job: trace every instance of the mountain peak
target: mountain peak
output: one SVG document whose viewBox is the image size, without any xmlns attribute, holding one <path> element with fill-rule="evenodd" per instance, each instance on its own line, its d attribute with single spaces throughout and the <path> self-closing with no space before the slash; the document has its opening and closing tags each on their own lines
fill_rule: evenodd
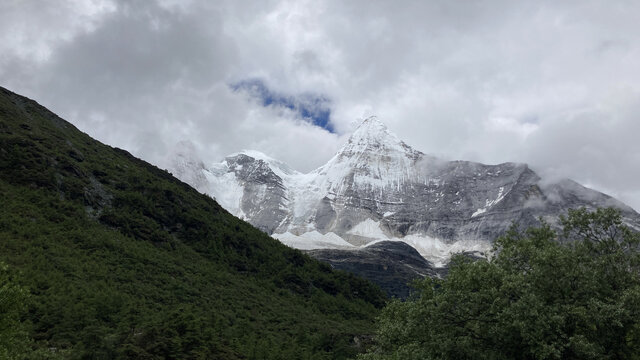
<svg viewBox="0 0 640 360">
<path fill-rule="evenodd" d="M 379 139 L 383 139 L 387 137 L 398 138 L 388 130 L 387 126 L 383 123 L 375 116 L 371 116 L 363 120 L 353 133 L 350 138 L 350 142 L 357 142 L 354 140 L 367 139 L 365 140 Z"/>
<path fill-rule="evenodd" d="M 230 155 L 226 157 L 227 161 L 242 155 L 253 159 L 257 161 L 261 161 L 268 165 L 268 166 L 274 173 L 282 178 L 289 175 L 294 175 L 299 174 L 299 172 L 291 168 L 285 163 L 279 160 L 273 158 L 259 151 L 253 150 L 248 150 L 246 149 L 239 152 Z"/>
<path fill-rule="evenodd" d="M 361 121 L 361 122 L 356 129 L 356 131 L 360 130 L 360 129 L 364 130 L 369 131 L 372 129 L 378 129 L 384 131 L 388 130 L 385 124 L 379 120 L 377 116 L 373 115 Z"/>
<path fill-rule="evenodd" d="M 417 153 L 402 141 L 393 133 L 388 129 L 386 125 L 375 116 L 372 116 L 363 120 L 349 138 L 347 142 L 338 153 L 338 155 L 347 156 L 352 156 L 359 153 L 378 154 L 401 153 Z"/>
<path fill-rule="evenodd" d="M 341 189 L 349 187 L 353 183 L 356 187 L 365 186 L 371 188 L 380 189 L 392 184 L 398 184 L 400 179 L 414 178 L 415 173 L 413 165 L 424 154 L 411 148 L 403 142 L 375 117 L 369 117 L 362 122 L 349 138 L 346 143 L 331 160 L 315 171 L 319 179 L 328 184 L 328 193 L 341 194 Z"/>
</svg>

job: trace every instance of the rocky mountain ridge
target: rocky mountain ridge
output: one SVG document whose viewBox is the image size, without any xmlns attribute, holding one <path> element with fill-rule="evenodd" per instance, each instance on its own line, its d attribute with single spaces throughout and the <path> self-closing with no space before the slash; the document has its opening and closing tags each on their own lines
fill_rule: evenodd
<svg viewBox="0 0 640 360">
<path fill-rule="evenodd" d="M 547 184 L 525 164 L 508 163 L 489 165 L 465 161 L 445 161 L 413 149 L 395 136 L 376 117 L 365 119 L 337 154 L 324 165 L 307 174 L 297 172 L 282 162 L 255 151 L 247 151 L 230 155 L 220 163 L 207 166 L 192 158 L 177 157 L 172 171 L 180 178 L 202 192 L 210 194 L 227 210 L 290 246 L 307 250 L 323 248 L 354 249 L 383 240 L 403 241 L 416 249 L 422 256 L 441 267 L 453 252 L 469 251 L 482 253 L 491 247 L 491 242 L 515 222 L 523 226 L 537 225 L 541 218 L 553 225 L 557 223 L 557 217 L 571 208 L 584 207 L 591 208 L 611 206 L 621 209 L 625 221 L 633 228 L 640 229 L 640 215 L 631 208 L 611 197 L 568 180 Z"/>
</svg>

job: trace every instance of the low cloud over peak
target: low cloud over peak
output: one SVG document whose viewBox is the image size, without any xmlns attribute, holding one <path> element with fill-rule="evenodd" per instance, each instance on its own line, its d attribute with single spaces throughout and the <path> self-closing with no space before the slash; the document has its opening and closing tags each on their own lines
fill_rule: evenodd
<svg viewBox="0 0 640 360">
<path fill-rule="evenodd" d="M 260 150 L 305 172 L 327 161 L 346 139 L 354 120 L 377 114 L 395 134 L 418 150 L 450 159 L 464 159 L 493 163 L 512 161 L 529 163 L 540 172 L 573 179 L 609 193 L 640 210 L 640 194 L 635 181 L 640 175 L 640 144 L 636 139 L 640 99 L 640 40 L 637 36 L 640 4 L 624 1 L 613 4 L 591 1 L 569 2 L 545 1 L 526 3 L 495 0 L 476 2 L 411 1 L 393 5 L 384 1 L 267 1 L 263 2 L 153 1 L 137 2 L 108 0 L 43 2 L 26 0 L 0 3 L 0 85 L 36 99 L 96 138 L 127 149 L 159 166 L 178 141 L 189 140 L 205 161 L 218 161 L 226 155 L 246 148 Z"/>
</svg>

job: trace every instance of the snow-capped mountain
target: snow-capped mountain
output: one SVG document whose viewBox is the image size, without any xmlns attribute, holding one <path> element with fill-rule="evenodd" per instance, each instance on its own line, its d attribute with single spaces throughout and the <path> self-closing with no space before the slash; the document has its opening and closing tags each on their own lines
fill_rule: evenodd
<svg viewBox="0 0 640 360">
<path fill-rule="evenodd" d="M 321 248 L 353 249 L 383 240 L 400 240 L 416 248 L 421 255 L 439 265 L 446 261 L 452 252 L 467 251 L 483 252 L 491 248 L 491 242 L 514 222 L 526 226 L 538 224 L 540 216 L 553 225 L 568 208 L 614 206 L 620 208 L 626 221 L 632 226 L 640 229 L 640 215 L 624 204 L 606 195 L 586 188 L 570 180 L 543 185 L 539 176 L 524 164 L 509 163 L 488 165 L 464 161 L 444 161 L 411 148 L 395 136 L 376 117 L 365 119 L 337 154 L 324 165 L 308 174 L 297 172 L 282 162 L 255 151 L 245 151 L 230 155 L 220 163 L 207 166 L 189 156 L 187 151 L 178 152 L 172 169 L 177 177 L 215 198 L 227 210 L 291 246 L 307 250 Z"/>
</svg>

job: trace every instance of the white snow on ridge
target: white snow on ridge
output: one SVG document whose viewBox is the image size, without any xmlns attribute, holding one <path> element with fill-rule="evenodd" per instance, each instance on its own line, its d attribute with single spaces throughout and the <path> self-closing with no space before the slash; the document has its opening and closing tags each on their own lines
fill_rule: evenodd
<svg viewBox="0 0 640 360">
<path fill-rule="evenodd" d="M 388 236 L 384 233 L 380 227 L 380 223 L 368 218 L 350 229 L 346 234 L 356 235 L 370 238 L 378 240 L 379 239 L 388 239 Z"/>
<path fill-rule="evenodd" d="M 350 244 L 333 232 L 322 234 L 317 231 L 312 231 L 299 235 L 295 235 L 289 232 L 278 234 L 273 234 L 272 237 L 277 239 L 287 246 L 302 250 L 325 249 L 337 249 L 354 248 L 354 246 Z"/>
<path fill-rule="evenodd" d="M 491 251 L 491 244 L 483 241 L 467 240 L 459 241 L 449 244 L 445 243 L 438 239 L 423 235 L 409 235 L 403 238 L 389 238 L 385 236 L 370 242 L 360 247 L 356 247 L 350 244 L 333 232 L 322 234 L 315 230 L 299 235 L 295 235 L 289 232 L 281 234 L 275 234 L 271 236 L 288 246 L 302 250 L 327 249 L 353 249 L 364 248 L 383 241 L 400 241 L 409 245 L 418 251 L 418 253 L 437 267 L 443 267 L 454 254 L 466 251 L 485 253 Z M 360 230 L 370 230 L 377 223 L 372 220 L 361 222 Z M 371 236 L 371 231 L 367 233 Z"/>
<path fill-rule="evenodd" d="M 491 201 L 487 199 L 485 204 L 485 208 L 492 206 L 498 203 L 502 200 L 504 199 L 504 186 L 501 186 L 499 189 L 498 195 L 497 195 L 496 199 L 492 200 Z"/>
<path fill-rule="evenodd" d="M 466 251 L 486 253 L 491 249 L 491 244 L 485 241 L 467 240 L 459 241 L 452 243 L 445 243 L 439 239 L 430 237 L 426 235 L 416 234 L 408 235 L 402 238 L 394 237 L 390 238 L 384 233 L 380 227 L 380 223 L 370 219 L 366 219 L 355 226 L 346 233 L 375 239 L 360 247 L 363 248 L 382 241 L 400 241 L 406 243 L 416 249 L 418 253 L 437 267 L 442 267 L 447 263 L 453 254 Z M 281 234 L 274 234 L 272 236 L 287 245 L 301 250 L 324 249 L 357 249 L 332 231 L 324 235 L 315 230 L 298 235 L 288 232 Z"/>
<path fill-rule="evenodd" d="M 504 192 L 504 186 L 501 186 L 498 191 L 498 193 L 496 199 L 492 200 L 486 199 L 484 208 L 477 209 L 471 216 L 472 218 L 476 216 L 480 215 L 486 212 L 488 208 L 498 203 L 503 200 L 506 194 Z"/>
<path fill-rule="evenodd" d="M 223 175 L 215 175 L 210 171 L 205 170 L 204 174 L 209 183 L 205 192 L 213 196 L 220 205 L 228 211 L 239 218 L 244 219 L 244 214 L 241 208 L 241 201 L 244 194 L 244 188 L 233 172 L 224 173 Z"/>
<path fill-rule="evenodd" d="M 488 210 L 485 208 L 481 208 L 483 209 L 478 209 L 470 216 L 473 217 L 477 216 L 486 212 Z"/>
<path fill-rule="evenodd" d="M 301 173 L 293 169 L 283 162 L 275 159 L 259 151 L 253 150 L 243 150 L 239 152 L 230 155 L 227 157 L 236 156 L 242 154 L 253 158 L 257 160 L 261 160 L 268 164 L 269 166 L 275 174 L 284 179 L 291 176 L 302 175 Z"/>
<path fill-rule="evenodd" d="M 424 235 L 419 235 L 409 235 L 399 239 L 397 238 L 391 239 L 395 241 L 402 241 L 413 247 L 426 259 L 433 263 L 437 267 L 441 267 L 445 265 L 451 257 L 454 254 L 466 251 L 486 253 L 491 249 L 491 244 L 485 241 L 469 240 L 463 240 L 448 244 L 441 241 L 441 240 Z"/>
<path fill-rule="evenodd" d="M 416 170 L 415 159 L 420 153 L 410 148 L 388 130 L 386 126 L 373 117 L 363 121 L 359 128 L 352 134 L 346 144 L 341 148 L 337 154 L 324 165 L 309 174 L 315 177 L 313 183 L 322 191 L 340 195 L 344 187 L 344 180 L 352 176 L 353 185 L 360 188 L 379 191 L 390 188 L 400 189 L 407 183 L 416 182 L 424 177 Z"/>
</svg>

